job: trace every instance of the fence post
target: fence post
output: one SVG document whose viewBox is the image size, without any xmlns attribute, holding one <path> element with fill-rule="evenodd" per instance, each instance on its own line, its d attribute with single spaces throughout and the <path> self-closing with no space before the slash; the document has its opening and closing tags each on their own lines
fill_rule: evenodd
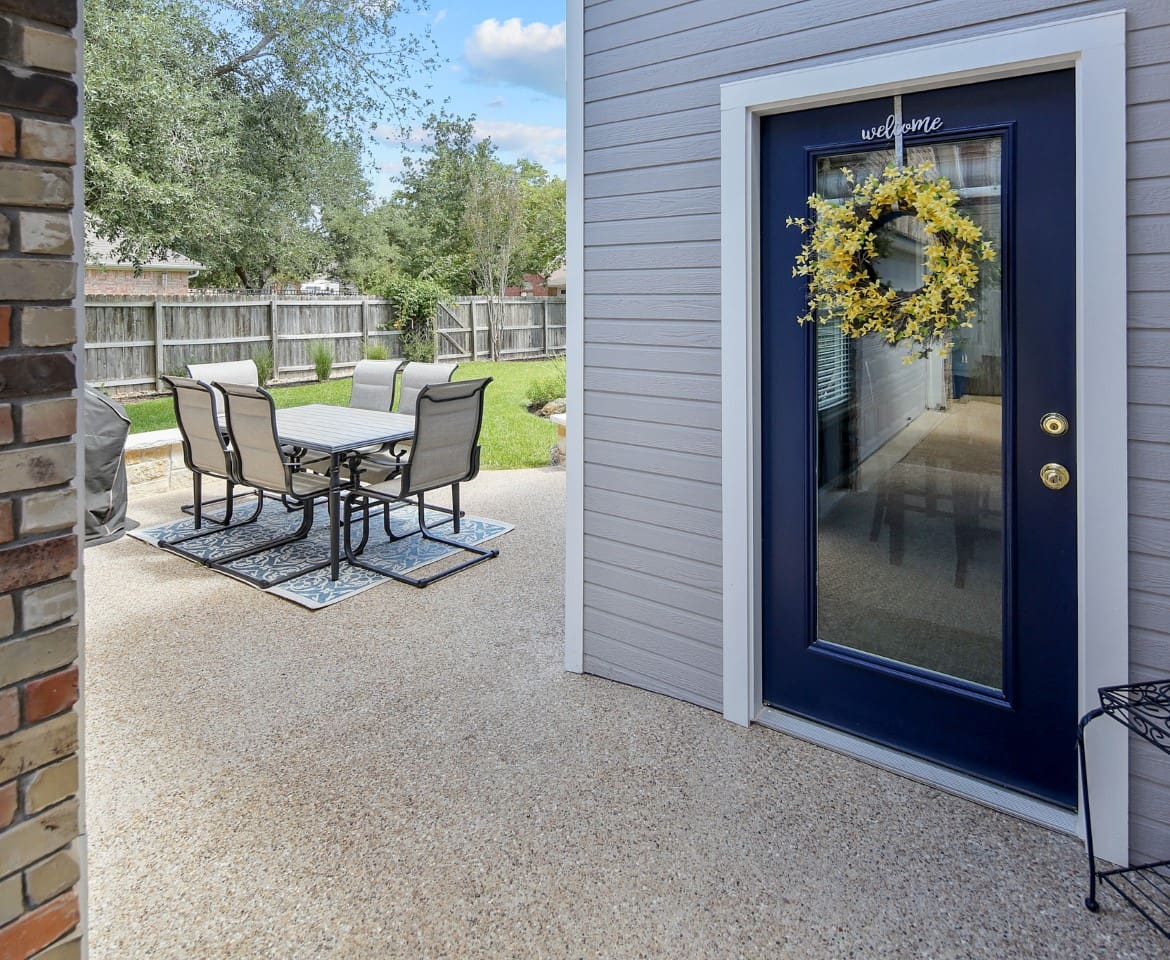
<svg viewBox="0 0 1170 960">
<path fill-rule="evenodd" d="M 368 299 L 363 298 L 361 305 L 361 315 L 362 337 L 363 346 L 362 351 L 363 357 L 369 347 L 370 327 L 370 303 Z"/>
<path fill-rule="evenodd" d="M 469 305 L 470 309 L 470 349 L 471 359 L 473 362 L 478 359 L 475 303 L 473 299 Z"/>
<path fill-rule="evenodd" d="M 547 298 L 542 298 L 542 325 L 543 347 L 543 354 L 546 358 L 550 355 L 549 346 L 549 321 L 548 302 Z"/>
<path fill-rule="evenodd" d="M 157 391 L 162 392 L 164 388 L 161 378 L 164 374 L 164 328 L 162 307 L 159 297 L 154 297 L 153 304 L 154 348 L 155 370 L 155 383 Z"/>
<path fill-rule="evenodd" d="M 279 340 L 277 294 L 271 294 L 269 305 L 269 317 L 271 349 L 273 359 L 272 364 L 272 376 L 274 380 L 278 379 L 280 371 L 278 354 Z"/>
</svg>

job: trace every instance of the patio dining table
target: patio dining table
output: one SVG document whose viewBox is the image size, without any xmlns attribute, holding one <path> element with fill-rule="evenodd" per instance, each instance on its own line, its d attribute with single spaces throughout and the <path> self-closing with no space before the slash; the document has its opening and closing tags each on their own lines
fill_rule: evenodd
<svg viewBox="0 0 1170 960">
<path fill-rule="evenodd" d="M 341 469 L 349 455 L 368 448 L 410 439 L 414 430 L 414 416 L 321 404 L 276 409 L 277 432 L 282 444 L 298 447 L 327 455 L 331 458 L 329 473 L 330 483 L 328 497 L 330 525 L 330 580 L 338 580 L 340 565 L 340 509 Z"/>
</svg>

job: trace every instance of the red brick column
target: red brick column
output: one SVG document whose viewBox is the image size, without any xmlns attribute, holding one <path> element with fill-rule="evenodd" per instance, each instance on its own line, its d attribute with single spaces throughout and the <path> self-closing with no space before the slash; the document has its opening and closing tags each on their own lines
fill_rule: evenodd
<svg viewBox="0 0 1170 960">
<path fill-rule="evenodd" d="M 80 778 L 78 749 L 79 643 L 77 420 L 77 263 L 82 243 L 75 230 L 78 141 L 79 0 L 0 0 L 0 959 L 70 960 L 81 956 Z"/>
</svg>

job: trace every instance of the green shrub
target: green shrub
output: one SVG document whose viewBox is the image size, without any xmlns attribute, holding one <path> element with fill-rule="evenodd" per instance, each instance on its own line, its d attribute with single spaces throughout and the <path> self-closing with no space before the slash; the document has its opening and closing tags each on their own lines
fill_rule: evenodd
<svg viewBox="0 0 1170 960">
<path fill-rule="evenodd" d="M 334 363 L 334 354 L 332 346 L 323 341 L 313 341 L 308 348 L 317 379 L 322 382 L 328 380 L 332 372 Z"/>
<path fill-rule="evenodd" d="M 382 343 L 368 343 L 363 344 L 362 355 L 364 359 L 375 360 L 385 360 L 389 358 L 389 351 L 386 345 Z"/>
<path fill-rule="evenodd" d="M 566 362 L 561 358 L 557 363 L 554 373 L 549 376 L 537 379 L 530 383 L 527 390 L 527 398 L 530 407 L 540 407 L 552 400 L 566 397 Z"/>
<path fill-rule="evenodd" d="M 405 329 L 401 331 L 400 336 L 401 355 L 403 360 L 409 362 L 434 362 L 434 351 L 433 328 L 429 323 L 418 329 Z"/>
<path fill-rule="evenodd" d="M 425 278 L 415 278 L 400 274 L 387 279 L 378 291 L 379 295 L 391 302 L 393 309 L 393 326 L 400 330 L 418 328 L 432 323 L 438 304 L 449 295 L 437 281 Z"/>
<path fill-rule="evenodd" d="M 255 350 L 252 355 L 252 359 L 257 368 L 259 386 L 265 386 L 272 381 L 274 370 L 274 356 L 270 347 L 263 347 Z"/>
</svg>

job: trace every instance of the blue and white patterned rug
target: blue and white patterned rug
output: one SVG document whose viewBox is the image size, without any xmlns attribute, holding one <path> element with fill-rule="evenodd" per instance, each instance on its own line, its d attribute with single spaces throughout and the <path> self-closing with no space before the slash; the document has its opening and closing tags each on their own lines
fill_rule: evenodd
<svg viewBox="0 0 1170 960">
<path fill-rule="evenodd" d="M 227 555 L 295 531 L 301 520 L 300 512 L 289 513 L 279 501 L 266 500 L 261 517 L 254 523 L 187 541 L 176 546 L 196 561 Z M 265 592 L 288 599 L 310 609 L 319 609 L 391 580 L 387 577 L 346 563 L 343 552 L 339 580 L 330 581 L 328 567 L 304 574 L 268 588 Z M 303 540 L 227 564 L 228 569 L 266 581 L 325 559 L 329 556 L 329 529 L 327 507 L 320 503 L 310 535 Z M 390 543 L 384 535 L 380 511 L 372 513 L 370 540 L 362 557 L 404 574 L 459 552 L 455 548 L 415 536 Z M 511 524 L 464 515 L 459 535 L 452 532 L 448 515 L 428 510 L 427 519 L 429 527 L 448 520 L 436 529 L 443 536 L 473 545 L 493 539 L 514 529 Z M 152 545 L 194 532 L 193 519 L 187 516 L 179 520 L 131 531 L 130 536 Z M 416 528 L 417 510 L 406 505 L 391 512 L 391 527 L 399 536 Z M 248 517 L 255 507 L 250 499 L 237 504 L 237 516 Z"/>
</svg>

